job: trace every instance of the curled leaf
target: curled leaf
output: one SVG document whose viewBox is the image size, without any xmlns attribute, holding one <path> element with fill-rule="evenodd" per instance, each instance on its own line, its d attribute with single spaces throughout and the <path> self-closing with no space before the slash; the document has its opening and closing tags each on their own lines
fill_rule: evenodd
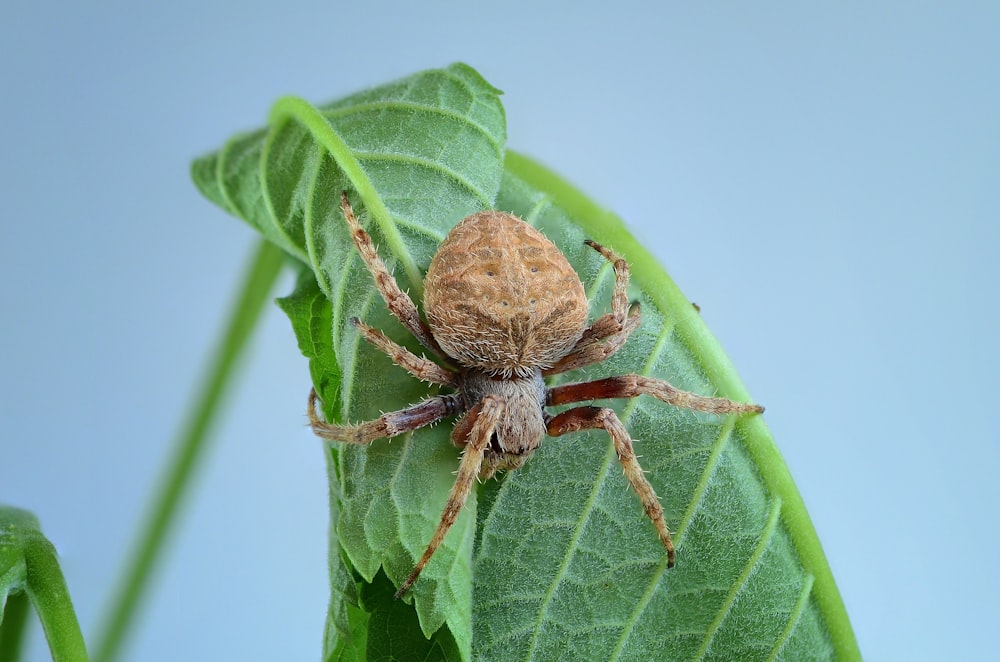
<svg viewBox="0 0 1000 662">
<path fill-rule="evenodd" d="M 664 549 L 625 479 L 607 434 L 592 432 L 547 440 L 524 468 L 488 482 L 471 499 L 410 594 L 425 637 L 438 637 L 425 659 L 509 660 L 590 659 L 859 659 L 857 647 L 823 554 L 797 492 L 761 418 L 697 415 L 645 397 L 615 403 L 667 514 L 678 550 L 677 567 L 667 570 Z M 659 377 L 687 390 L 747 401 L 749 395 L 691 305 L 618 220 L 537 164 L 511 153 L 503 165 L 504 116 L 496 91 L 464 65 L 453 65 L 314 109 L 298 99 L 278 102 L 270 130 L 246 134 L 194 166 L 202 191 L 309 265 L 294 294 L 283 300 L 330 420 L 367 420 L 435 393 L 368 345 L 345 322 L 354 315 L 420 353 L 419 348 L 387 311 L 351 242 L 339 209 L 338 194 L 346 189 L 398 281 L 419 304 L 422 274 L 447 230 L 473 210 L 491 206 L 517 214 L 540 229 L 562 249 L 589 292 L 592 317 L 608 310 L 613 277 L 611 266 L 582 242 L 589 237 L 618 250 L 632 264 L 632 298 L 642 302 L 643 324 L 619 353 L 604 363 L 559 378 L 574 381 L 633 372 Z M 325 651 L 327 659 L 356 659 L 385 652 L 386 618 L 398 606 L 385 604 L 381 571 L 398 587 L 427 543 L 440 517 L 460 454 L 448 441 L 449 424 L 361 447 L 331 446 L 327 454 L 331 485 L 331 604 Z"/>
</svg>

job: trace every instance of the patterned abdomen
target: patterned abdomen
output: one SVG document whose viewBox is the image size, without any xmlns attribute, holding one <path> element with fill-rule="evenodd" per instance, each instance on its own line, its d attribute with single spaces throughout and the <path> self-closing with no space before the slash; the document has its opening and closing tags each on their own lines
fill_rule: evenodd
<svg viewBox="0 0 1000 662">
<path fill-rule="evenodd" d="M 527 374 L 536 369 L 548 367 L 569 352 L 581 335 L 587 323 L 588 303 L 581 281 L 559 249 L 541 233 L 513 215 L 495 211 L 483 211 L 465 218 L 446 237 L 432 261 L 425 279 L 425 309 L 432 332 L 444 351 L 465 366 L 476 367 L 498 374 Z"/>
</svg>

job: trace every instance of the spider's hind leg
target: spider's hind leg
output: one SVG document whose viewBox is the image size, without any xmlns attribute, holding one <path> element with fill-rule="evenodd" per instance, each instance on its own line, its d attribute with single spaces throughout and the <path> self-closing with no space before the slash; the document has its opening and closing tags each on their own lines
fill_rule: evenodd
<svg viewBox="0 0 1000 662">
<path fill-rule="evenodd" d="M 470 421 L 468 436 L 455 482 L 451 490 L 438 526 L 425 551 L 406 580 L 395 593 L 395 598 L 399 598 L 413 585 L 455 521 L 464 505 L 481 469 L 485 453 L 497 423 L 505 408 L 504 400 L 492 395 L 485 398 L 470 410 L 464 421 Z"/>
<path fill-rule="evenodd" d="M 550 420 L 547 426 L 547 434 L 554 437 L 577 431 L 602 428 L 608 432 L 611 438 L 627 479 L 640 500 L 647 515 L 652 522 L 667 552 L 667 567 L 673 567 L 675 560 L 675 551 L 668 528 L 665 521 L 663 509 L 654 490 L 646 478 L 635 454 L 629 434 L 613 409 L 584 406 L 574 408 L 561 413 Z"/>
<path fill-rule="evenodd" d="M 367 444 L 377 439 L 393 437 L 434 423 L 442 419 L 462 413 L 462 407 L 457 397 L 449 395 L 432 397 L 422 402 L 404 409 L 384 414 L 376 419 L 354 425 L 328 423 L 321 418 L 316 408 L 318 397 L 314 388 L 310 393 L 308 403 L 308 413 L 310 424 L 314 433 L 323 439 L 358 444 Z"/>
<path fill-rule="evenodd" d="M 615 286 L 612 296 L 612 312 L 599 319 L 591 328 L 598 327 L 602 319 L 610 316 L 620 329 L 625 322 L 629 311 L 629 303 L 627 297 L 627 293 L 630 277 L 630 269 L 627 261 L 612 250 L 592 240 L 587 239 L 585 243 L 599 253 L 613 265 L 615 276 Z"/>
</svg>

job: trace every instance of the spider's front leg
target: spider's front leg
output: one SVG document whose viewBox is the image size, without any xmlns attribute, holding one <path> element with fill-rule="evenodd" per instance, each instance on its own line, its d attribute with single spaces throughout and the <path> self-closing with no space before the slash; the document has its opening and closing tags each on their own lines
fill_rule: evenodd
<svg viewBox="0 0 1000 662">
<path fill-rule="evenodd" d="M 426 323 L 421 317 L 417 308 L 407 293 L 402 291 L 378 254 L 370 236 L 361 226 L 354 213 L 346 192 L 341 192 L 341 207 L 355 244 L 363 261 L 375 280 L 376 286 L 391 312 L 410 332 L 425 347 L 441 358 L 446 358 Z"/>
<path fill-rule="evenodd" d="M 463 410 L 459 399 L 453 395 L 437 396 L 402 410 L 386 413 L 374 420 L 354 425 L 331 424 L 323 420 L 316 411 L 317 395 L 314 388 L 310 393 L 308 403 L 308 412 L 310 424 L 314 433 L 324 439 L 357 444 L 366 444 L 381 438 L 390 438 L 432 424 L 444 418 L 460 414 Z"/>
<path fill-rule="evenodd" d="M 457 518 L 480 471 L 485 453 L 497 423 L 504 410 L 505 402 L 497 396 L 489 395 L 469 411 L 461 426 L 455 428 L 461 430 L 470 429 L 455 482 L 451 490 L 438 526 L 424 553 L 405 582 L 401 585 L 394 597 L 398 599 L 413 585 Z"/>
<path fill-rule="evenodd" d="M 750 414 L 764 412 L 764 407 L 754 404 L 737 402 L 724 398 L 704 396 L 681 390 L 662 380 L 634 374 L 628 374 L 587 382 L 563 385 L 549 389 L 547 396 L 547 405 L 555 405 L 602 399 L 629 398 L 647 394 L 676 407 L 716 414 Z"/>
<path fill-rule="evenodd" d="M 380 331 L 353 317 L 350 321 L 359 331 L 364 339 L 388 355 L 395 363 L 420 380 L 455 388 L 459 382 L 456 374 L 423 357 L 417 356 L 405 348 L 393 341 Z"/>
<path fill-rule="evenodd" d="M 628 262 L 613 251 L 591 240 L 586 240 L 586 244 L 598 252 L 613 264 L 615 275 L 615 285 L 612 297 L 612 311 L 600 317 L 584 331 L 580 339 L 570 352 L 550 368 L 543 371 L 546 376 L 560 373 L 601 362 L 619 350 L 639 325 L 641 320 L 638 304 L 629 305 L 627 292 L 630 276 Z"/>
<path fill-rule="evenodd" d="M 558 414 L 547 425 L 548 434 L 554 437 L 577 431 L 602 428 L 608 432 L 611 438 L 627 479 L 640 500 L 647 515 L 654 525 L 667 553 L 667 565 L 672 568 L 675 563 L 675 550 L 664 517 L 663 509 L 654 490 L 646 478 L 635 454 L 630 437 L 626 429 L 614 411 L 608 408 L 586 407 L 577 407 Z"/>
</svg>

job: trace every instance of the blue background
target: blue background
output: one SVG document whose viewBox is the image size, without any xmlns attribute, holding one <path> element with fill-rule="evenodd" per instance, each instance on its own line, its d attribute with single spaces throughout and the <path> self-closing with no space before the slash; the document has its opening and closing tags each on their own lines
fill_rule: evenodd
<svg viewBox="0 0 1000 662">
<path fill-rule="evenodd" d="M 188 179 L 188 163 L 238 130 L 262 125 L 273 100 L 288 92 L 319 102 L 430 67 L 464 59 L 505 92 L 511 146 L 536 156 L 621 215 L 701 309 L 766 415 L 816 525 L 867 660 L 978 660 L 995 653 L 997 609 L 997 336 L 1000 197 L 1000 5 L 993 3 L 837 3 L 836 7 L 734 3 L 667 3 L 463 4 L 441 1 L 344 3 L 6 3 L 0 13 L 0 283 L 0 501 L 34 510 L 58 547 L 85 632 L 92 633 L 183 414 L 190 403 L 256 236 L 201 198 Z M 326 487 L 321 449 L 303 424 L 308 373 L 284 315 L 271 306 L 255 340 L 126 659 L 319 659 L 326 602 Z M 37 626 L 30 657 L 47 657 Z"/>
</svg>

